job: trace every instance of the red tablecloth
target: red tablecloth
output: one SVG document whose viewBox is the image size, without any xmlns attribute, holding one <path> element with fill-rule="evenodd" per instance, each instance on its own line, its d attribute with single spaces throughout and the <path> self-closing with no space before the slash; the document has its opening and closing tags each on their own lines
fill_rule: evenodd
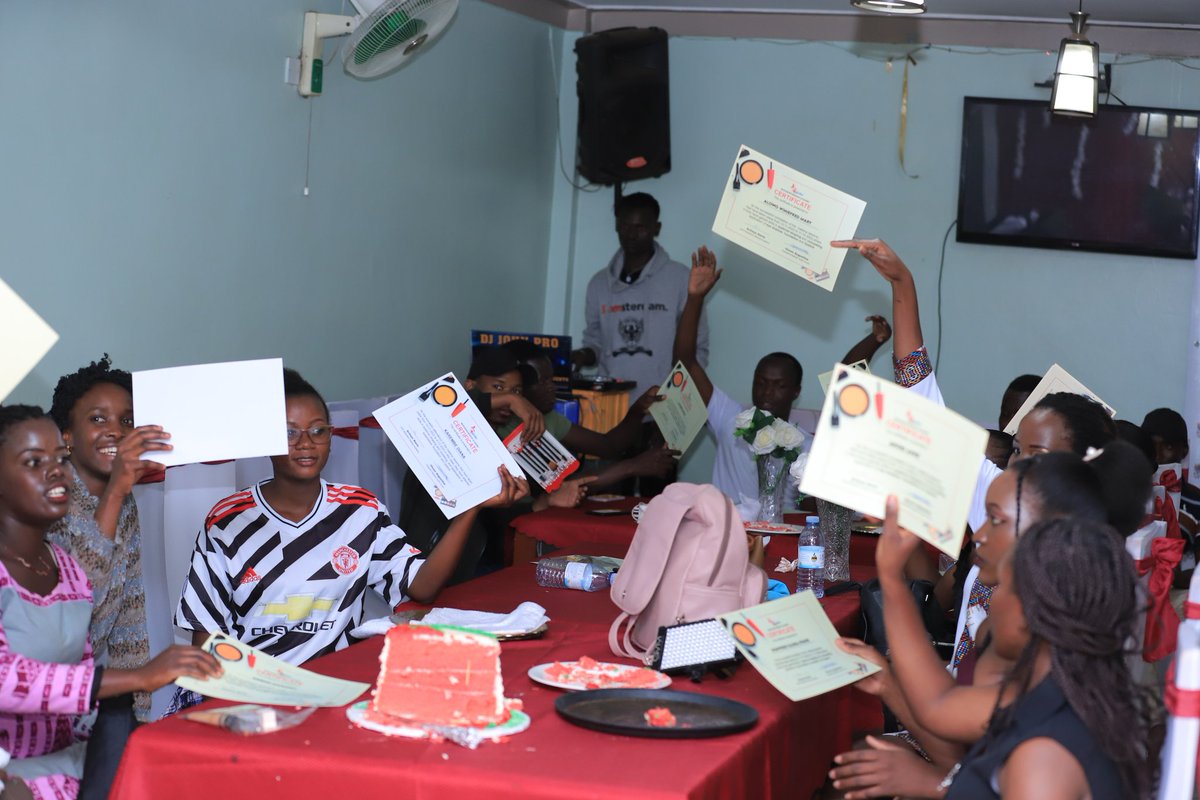
<svg viewBox="0 0 1200 800">
<path fill-rule="evenodd" d="M 821 783 L 833 755 L 849 747 L 852 730 L 876 723 L 879 705 L 850 687 L 800 703 L 789 702 L 746 663 L 727 682 L 708 677 L 699 685 L 677 678 L 672 688 L 721 695 L 756 707 L 761 721 L 749 731 L 721 738 L 692 740 L 657 740 L 608 735 L 575 727 L 558 716 L 552 705 L 561 692 L 535 684 L 525 675 L 531 666 L 555 660 L 573 660 L 584 654 L 610 661 L 606 630 L 617 612 L 607 594 L 537 587 L 530 564 L 521 564 L 444 591 L 437 605 L 508 612 L 523 600 L 532 600 L 546 607 L 552 622 L 544 639 L 504 643 L 502 659 L 506 696 L 521 698 L 533 721 L 531 728 L 501 744 L 485 744 L 473 752 L 452 744 L 389 738 L 351 726 L 342 708 L 321 709 L 295 729 L 248 738 L 174 718 L 140 728 L 129 742 L 111 797 L 141 800 L 198 800 L 275 797 L 299 798 L 378 797 L 390 800 L 477 797 L 534 800 L 637 798 L 805 798 Z M 378 637 L 309 663 L 316 672 L 373 683 L 382 639 Z M 853 635 L 860 627 L 856 592 L 828 598 L 824 605 L 839 630 Z M 624 549 L 583 542 L 588 552 L 618 554 Z"/>
</svg>

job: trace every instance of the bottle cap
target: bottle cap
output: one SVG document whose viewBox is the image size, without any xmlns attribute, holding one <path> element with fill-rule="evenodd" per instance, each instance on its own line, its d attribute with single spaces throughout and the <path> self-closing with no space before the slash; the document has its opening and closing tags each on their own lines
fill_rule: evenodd
<svg viewBox="0 0 1200 800">
<path fill-rule="evenodd" d="M 810 525 L 819 524 L 820 520 L 819 516 L 814 515 L 806 516 L 806 524 Z"/>
</svg>

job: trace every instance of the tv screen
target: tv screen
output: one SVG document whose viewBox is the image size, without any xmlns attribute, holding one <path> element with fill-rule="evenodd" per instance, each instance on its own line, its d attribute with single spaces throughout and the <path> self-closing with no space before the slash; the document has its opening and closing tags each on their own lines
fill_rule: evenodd
<svg viewBox="0 0 1200 800">
<path fill-rule="evenodd" d="M 1126 106 L 1101 106 L 1095 118 L 1085 119 L 1051 114 L 1048 102 L 966 97 L 964 107 L 957 241 L 1112 252 L 1195 259 L 1197 252 L 1197 191 L 1200 184 L 1199 112 Z"/>
</svg>

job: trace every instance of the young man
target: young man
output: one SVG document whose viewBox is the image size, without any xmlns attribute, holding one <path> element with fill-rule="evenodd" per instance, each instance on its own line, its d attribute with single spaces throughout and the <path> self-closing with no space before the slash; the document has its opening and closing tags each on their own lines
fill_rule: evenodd
<svg viewBox="0 0 1200 800">
<path fill-rule="evenodd" d="M 552 362 L 543 349 L 528 341 L 514 340 L 503 345 L 518 361 L 522 371 L 524 397 L 543 413 L 548 431 L 572 452 L 592 455 L 615 462 L 596 475 L 589 488 L 593 490 L 608 487 L 630 478 L 641 477 L 664 479 L 673 473 L 679 453 L 662 447 L 651 447 L 632 457 L 626 458 L 630 452 L 636 450 L 642 436 L 643 420 L 652 404 L 660 399 L 656 386 L 649 387 L 632 406 L 621 422 L 607 433 L 601 433 L 575 424 L 554 409 L 556 397 Z M 502 438 L 516 426 L 510 422 L 506 429 L 501 431 Z"/>
<path fill-rule="evenodd" d="M 734 418 L 746 408 L 713 384 L 697 357 L 698 326 L 703 302 L 720 277 L 715 255 L 704 246 L 693 255 L 685 306 L 679 322 L 674 345 L 674 358 L 684 362 L 701 397 L 708 406 L 708 425 L 717 445 L 712 482 L 736 502 L 758 496 L 758 480 L 755 460 L 748 444 L 734 435 Z M 792 354 L 774 352 L 761 358 L 754 370 L 751 395 L 753 406 L 778 418 L 797 423 L 797 418 L 807 416 L 792 409 L 800 394 L 803 372 L 800 362 Z M 872 322 L 872 331 L 843 357 L 843 364 L 868 359 L 891 337 L 891 328 L 883 317 L 874 316 L 867 319 Z M 789 480 L 784 508 L 793 506 L 796 490 Z"/>
<path fill-rule="evenodd" d="M 655 240 L 661 230 L 658 202 L 648 194 L 636 193 L 619 198 L 615 207 L 616 227 L 620 247 L 605 268 L 594 275 L 587 287 L 585 304 L 586 324 L 582 347 L 571 354 L 574 366 L 598 366 L 602 374 L 636 382 L 632 398 L 640 397 L 648 388 L 660 385 L 673 366 L 672 349 L 676 326 L 687 297 L 688 268 L 672 259 Z M 697 357 L 701 364 L 707 364 L 708 337 L 706 324 L 701 319 L 697 344 Z"/>
</svg>

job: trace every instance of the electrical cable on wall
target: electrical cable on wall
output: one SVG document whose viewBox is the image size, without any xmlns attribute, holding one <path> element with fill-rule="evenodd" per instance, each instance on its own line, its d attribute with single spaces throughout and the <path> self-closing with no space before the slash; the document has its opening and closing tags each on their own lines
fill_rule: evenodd
<svg viewBox="0 0 1200 800">
<path fill-rule="evenodd" d="M 942 244 L 937 281 L 937 300 L 936 307 L 937 327 L 936 354 L 934 360 L 934 372 L 938 372 L 940 362 L 943 326 L 942 313 L 942 289 L 945 259 L 948 237 L 959 221 L 954 220 L 949 225 L 944 235 Z"/>
</svg>

